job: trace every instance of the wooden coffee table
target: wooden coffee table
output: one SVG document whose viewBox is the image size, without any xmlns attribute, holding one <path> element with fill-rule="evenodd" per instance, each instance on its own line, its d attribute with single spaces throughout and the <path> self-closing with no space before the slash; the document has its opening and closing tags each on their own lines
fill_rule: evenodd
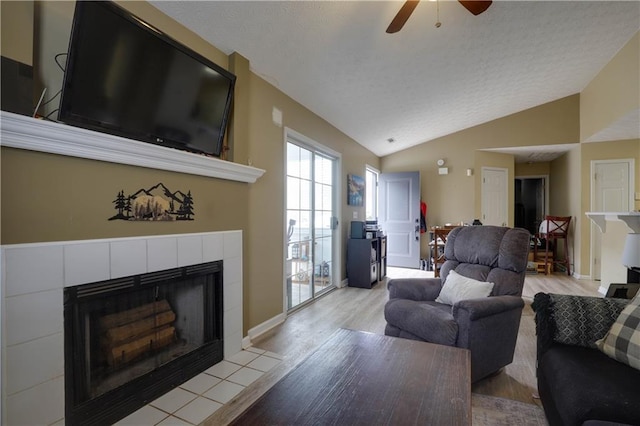
<svg viewBox="0 0 640 426">
<path fill-rule="evenodd" d="M 471 425 L 471 411 L 470 351 L 463 349 L 345 329 L 340 329 L 306 359 L 280 380 L 232 423 L 239 425 L 265 424 L 272 425 L 333 424 L 347 425 L 402 424 L 439 425 Z"/>
</svg>

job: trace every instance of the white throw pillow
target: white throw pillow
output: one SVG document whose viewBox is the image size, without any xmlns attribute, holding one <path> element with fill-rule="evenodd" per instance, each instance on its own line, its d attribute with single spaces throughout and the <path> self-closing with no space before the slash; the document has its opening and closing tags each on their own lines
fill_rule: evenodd
<svg viewBox="0 0 640 426">
<path fill-rule="evenodd" d="M 438 297 L 436 298 L 436 302 L 452 305 L 462 300 L 480 298 L 489 296 L 494 286 L 493 282 L 484 282 L 463 276 L 452 270 L 449 273 Z"/>
</svg>

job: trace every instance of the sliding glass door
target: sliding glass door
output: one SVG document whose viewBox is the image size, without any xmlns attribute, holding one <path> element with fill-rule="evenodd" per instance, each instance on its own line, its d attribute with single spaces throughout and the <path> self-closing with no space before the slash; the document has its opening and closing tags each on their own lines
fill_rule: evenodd
<svg viewBox="0 0 640 426">
<path fill-rule="evenodd" d="M 317 147 L 306 144 L 296 138 L 288 137 L 287 144 L 286 187 L 286 214 L 287 234 L 285 239 L 286 249 L 286 260 L 285 271 L 287 302 L 287 310 L 293 309 L 335 286 L 336 272 L 334 272 L 337 222 L 335 208 L 337 202 L 335 185 L 337 165 L 337 159 L 329 153 L 323 151 Z"/>
</svg>

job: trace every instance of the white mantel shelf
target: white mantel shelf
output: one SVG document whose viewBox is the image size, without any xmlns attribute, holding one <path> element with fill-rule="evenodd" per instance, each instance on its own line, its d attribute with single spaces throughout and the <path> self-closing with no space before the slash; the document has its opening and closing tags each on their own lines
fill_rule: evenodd
<svg viewBox="0 0 640 426">
<path fill-rule="evenodd" d="M 201 155 L 119 137 L 45 120 L 37 119 L 8 112 L 0 111 L 0 124 L 1 132 L 0 145 L 15 148 L 89 159 L 210 177 L 249 183 L 253 183 L 264 174 L 265 170 Z"/>
<path fill-rule="evenodd" d="M 606 232 L 606 221 L 615 221 L 617 220 L 625 222 L 628 227 L 635 233 L 640 233 L 640 212 L 586 212 L 585 214 L 598 226 L 603 233 Z"/>
</svg>

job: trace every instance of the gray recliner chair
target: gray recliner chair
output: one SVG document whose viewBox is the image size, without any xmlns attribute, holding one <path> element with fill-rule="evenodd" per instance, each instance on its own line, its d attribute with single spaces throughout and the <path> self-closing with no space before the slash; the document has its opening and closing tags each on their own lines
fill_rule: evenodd
<svg viewBox="0 0 640 426">
<path fill-rule="evenodd" d="M 470 349 L 471 353 L 472 381 L 478 381 L 512 362 L 524 302 L 521 298 L 527 263 L 530 235 L 526 229 L 489 226 L 458 227 L 450 232 L 445 247 L 445 262 L 442 266 L 440 278 L 424 278 L 392 279 L 388 281 L 389 299 L 384 308 L 386 323 L 385 335 L 425 341 Z M 441 290 L 451 271 L 474 280 L 495 283 L 488 297 L 483 297 L 458 301 L 452 305 L 436 302 Z"/>
</svg>

